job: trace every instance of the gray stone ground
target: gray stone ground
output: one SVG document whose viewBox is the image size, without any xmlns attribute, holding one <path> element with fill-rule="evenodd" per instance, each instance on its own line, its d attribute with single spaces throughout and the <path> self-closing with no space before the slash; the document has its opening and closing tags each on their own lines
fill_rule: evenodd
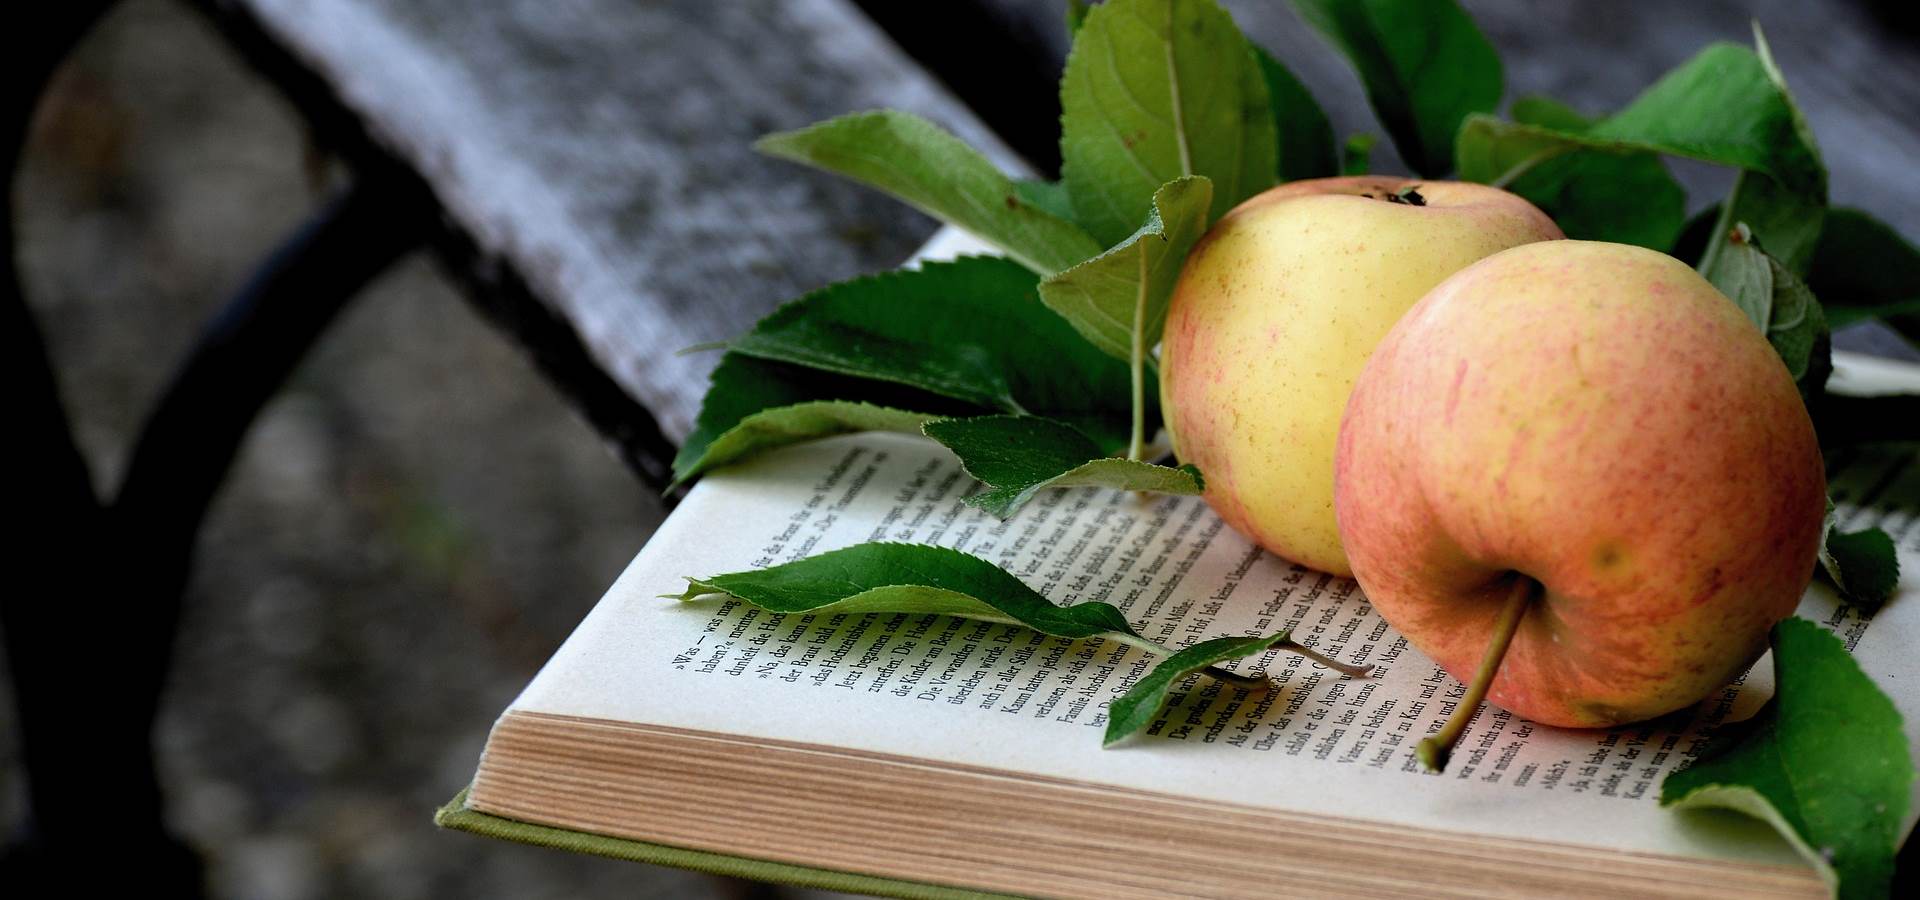
<svg viewBox="0 0 1920 900">
<path fill-rule="evenodd" d="M 358 300 L 260 420 L 204 530 L 158 744 L 178 830 L 204 849 L 219 897 L 701 897 L 725 887 L 703 876 L 511 845 L 435 830 L 429 814 L 468 780 L 490 722 L 576 623 L 656 525 L 662 510 L 506 342 L 475 318 L 425 258 L 401 264 Z M 104 491 L 117 480 L 133 430 L 202 320 L 316 203 L 316 166 L 297 118 L 188 11 L 160 0 L 130 0 L 89 39 L 42 106 L 20 185 L 19 219 L 28 296 L 49 341 L 78 438 Z M 0 823 L 14 822 L 23 802 L 9 702 L 0 704 Z"/>
</svg>

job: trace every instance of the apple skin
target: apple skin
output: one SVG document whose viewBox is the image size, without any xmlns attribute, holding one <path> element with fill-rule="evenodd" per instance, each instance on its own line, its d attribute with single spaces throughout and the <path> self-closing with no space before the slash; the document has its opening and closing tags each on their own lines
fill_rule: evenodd
<svg viewBox="0 0 1920 900">
<path fill-rule="evenodd" d="M 1160 374 L 1162 405 L 1177 456 L 1204 472 L 1207 501 L 1233 528 L 1280 556 L 1331 574 L 1351 574 L 1333 513 L 1333 457 L 1338 427 L 1352 384 L 1381 338 L 1420 297 L 1448 276 L 1481 258 L 1516 245 L 1563 237 L 1549 218 L 1517 195 L 1478 184 L 1365 176 L 1296 181 L 1244 201 L 1215 224 L 1189 255 L 1171 301 L 1163 339 Z M 1389 202 L 1385 198 L 1408 187 L 1417 188 L 1425 206 Z"/>
<path fill-rule="evenodd" d="M 1763 651 L 1770 626 L 1795 610 L 1814 570 L 1825 514 L 1825 477 L 1814 429 L 1788 371 L 1758 329 L 1726 298 L 1684 263 L 1652 250 L 1603 242 L 1557 241 L 1502 251 L 1454 275 L 1421 300 L 1385 339 L 1358 381 L 1347 409 L 1336 457 L 1336 504 L 1344 543 L 1366 597 L 1395 628 L 1457 679 L 1473 676 L 1516 572 L 1537 579 L 1545 590 L 1525 614 L 1487 695 L 1490 701 L 1528 719 L 1557 726 L 1601 727 L 1650 718 L 1691 705 L 1739 676 Z"/>
</svg>

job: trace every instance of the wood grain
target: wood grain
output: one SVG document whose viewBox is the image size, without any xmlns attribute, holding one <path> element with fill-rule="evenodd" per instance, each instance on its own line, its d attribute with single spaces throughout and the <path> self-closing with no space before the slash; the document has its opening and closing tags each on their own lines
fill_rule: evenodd
<svg viewBox="0 0 1920 900">
<path fill-rule="evenodd" d="M 715 354 L 678 355 L 684 347 L 732 336 L 777 304 L 825 283 L 896 264 L 932 232 L 932 221 L 868 190 L 752 153 L 750 143 L 759 135 L 858 109 L 887 106 L 917 111 L 954 130 L 1007 167 L 1013 154 L 854 8 L 838 0 L 669 0 L 514 0 L 480 4 L 451 0 L 239 0 L 269 35 L 325 80 L 378 143 L 422 174 L 457 225 L 569 323 L 595 361 L 650 410 L 675 442 L 688 431 Z"/>
</svg>

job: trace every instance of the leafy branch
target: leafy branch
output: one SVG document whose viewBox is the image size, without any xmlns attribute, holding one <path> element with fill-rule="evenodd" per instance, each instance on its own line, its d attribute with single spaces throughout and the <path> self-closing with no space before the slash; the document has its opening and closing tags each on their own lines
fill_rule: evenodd
<svg viewBox="0 0 1920 900">
<path fill-rule="evenodd" d="M 1263 687 L 1264 677 L 1244 675 L 1219 667 L 1224 663 L 1273 650 L 1297 653 L 1349 677 L 1366 677 L 1372 666 L 1349 666 L 1293 641 L 1285 631 L 1265 638 L 1231 638 L 1205 642 L 1180 651 L 1142 637 L 1119 608 L 1099 601 L 1058 607 L 999 566 L 956 550 L 925 545 L 873 541 L 768 568 L 689 579 L 686 591 L 668 598 L 689 601 L 722 594 L 780 614 L 938 614 L 1028 628 L 1044 634 L 1071 639 L 1109 639 L 1163 658 L 1162 662 L 1115 701 L 1105 741 L 1108 745 L 1150 725 L 1171 684 L 1197 672 L 1246 688 Z"/>
</svg>

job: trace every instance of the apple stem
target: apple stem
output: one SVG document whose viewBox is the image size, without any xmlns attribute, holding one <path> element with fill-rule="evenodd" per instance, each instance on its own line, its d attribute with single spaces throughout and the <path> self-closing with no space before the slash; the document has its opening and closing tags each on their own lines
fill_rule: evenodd
<svg viewBox="0 0 1920 900">
<path fill-rule="evenodd" d="M 1427 769 L 1437 772 L 1444 770 L 1453 747 L 1477 713 L 1523 617 L 1541 588 L 1540 582 L 1531 577 L 1516 573 L 1516 579 L 1495 621 L 1492 637 L 1481 663 L 1459 704 L 1440 731 L 1419 744 L 1415 754 Z"/>
</svg>

